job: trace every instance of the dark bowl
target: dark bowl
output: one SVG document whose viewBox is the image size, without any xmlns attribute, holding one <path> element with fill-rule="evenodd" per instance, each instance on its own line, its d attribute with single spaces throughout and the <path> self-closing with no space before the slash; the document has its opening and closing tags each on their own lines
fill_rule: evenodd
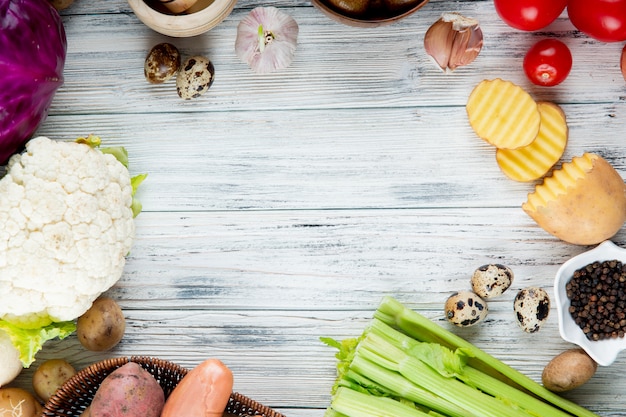
<svg viewBox="0 0 626 417">
<path fill-rule="evenodd" d="M 369 0 L 373 3 L 378 3 L 379 7 L 374 7 L 375 10 L 359 14 L 350 14 L 333 5 L 329 0 L 311 0 L 312 4 L 330 18 L 340 23 L 356 27 L 375 27 L 387 25 L 394 23 L 414 13 L 428 3 L 429 0 L 417 0 L 403 7 L 398 7 L 393 10 L 380 5 L 384 2 L 380 0 Z"/>
<path fill-rule="evenodd" d="M 125 357 L 110 359 L 95 363 L 80 371 L 66 382 L 46 403 L 41 415 L 48 417 L 68 417 L 79 416 L 90 404 L 97 390 L 102 382 L 111 372 L 129 362 L 136 362 L 154 376 L 164 390 L 166 399 L 179 382 L 188 373 L 187 369 L 168 361 L 149 357 L 134 356 L 129 358 Z M 284 415 L 239 393 L 232 393 L 224 414 L 238 416 L 286 417 Z"/>
</svg>

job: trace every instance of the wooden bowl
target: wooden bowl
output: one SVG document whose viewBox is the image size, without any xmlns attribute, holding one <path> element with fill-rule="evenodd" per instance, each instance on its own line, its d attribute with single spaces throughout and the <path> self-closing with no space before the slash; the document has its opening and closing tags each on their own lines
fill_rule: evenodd
<svg viewBox="0 0 626 417">
<path fill-rule="evenodd" d="M 380 5 L 384 2 L 380 0 L 370 0 L 370 2 L 379 4 L 375 10 L 366 12 L 361 14 L 352 14 L 344 12 L 336 7 L 328 0 L 311 0 L 312 4 L 330 18 L 336 21 L 349 26 L 360 27 L 375 27 L 387 25 L 394 23 L 414 13 L 428 3 L 429 0 L 417 0 L 403 7 L 399 7 L 392 10 Z"/>
<path fill-rule="evenodd" d="M 168 3 L 158 0 L 128 0 L 129 5 L 139 20 L 152 29 L 162 34 L 174 37 L 189 37 L 201 34 L 213 28 L 223 21 L 233 10 L 237 0 L 199 0 L 190 2 L 192 6 L 185 11 L 180 12 L 175 5 L 187 2 L 187 0 L 174 0 Z M 168 9 L 165 4 L 172 7 Z"/>
<path fill-rule="evenodd" d="M 102 382 L 111 372 L 129 362 L 136 362 L 149 372 L 161 385 L 167 398 L 179 382 L 188 373 L 187 369 L 166 360 L 140 356 L 121 357 L 98 362 L 80 371 L 67 381 L 46 403 L 41 416 L 46 417 L 78 417 L 90 404 L 97 390 Z M 284 415 L 239 393 L 232 393 L 224 414 L 236 416 L 284 417 Z"/>
</svg>

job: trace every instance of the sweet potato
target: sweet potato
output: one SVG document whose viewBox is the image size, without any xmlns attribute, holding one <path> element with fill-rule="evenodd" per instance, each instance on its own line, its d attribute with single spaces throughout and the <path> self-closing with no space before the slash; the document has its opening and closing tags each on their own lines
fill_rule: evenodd
<svg viewBox="0 0 626 417">
<path fill-rule="evenodd" d="M 90 406 L 90 417 L 159 417 L 165 401 L 163 389 L 152 375 L 135 362 L 129 362 L 114 371 L 105 378 L 96 393 Z"/>
<path fill-rule="evenodd" d="M 178 384 L 169 396 L 160 417 L 222 417 L 228 403 L 233 387 L 233 376 L 231 371 L 220 361 L 216 359 L 207 359 L 189 372 Z"/>
</svg>

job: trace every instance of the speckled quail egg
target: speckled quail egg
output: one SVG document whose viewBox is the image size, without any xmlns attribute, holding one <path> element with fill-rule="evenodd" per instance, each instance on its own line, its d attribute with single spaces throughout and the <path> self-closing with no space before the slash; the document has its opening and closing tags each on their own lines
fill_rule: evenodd
<svg viewBox="0 0 626 417">
<path fill-rule="evenodd" d="M 214 77 L 214 67 L 211 61 L 207 58 L 200 56 L 192 56 L 186 60 L 177 75 L 176 83 L 178 95 L 182 98 L 187 100 L 198 97 L 207 91 L 213 83 Z"/>
<path fill-rule="evenodd" d="M 144 64 L 144 75 L 148 82 L 155 84 L 160 84 L 166 82 L 178 72 L 181 64 L 181 56 L 178 49 L 173 45 L 169 43 L 161 43 L 156 45 L 151 49 L 146 57 Z"/>
<path fill-rule="evenodd" d="M 550 301 L 549 296 L 545 290 L 535 287 L 528 287 L 519 291 L 514 300 L 514 311 L 516 315 L 518 323 L 523 330 L 529 333 L 537 332 L 547 319 L 550 308 Z"/>
<path fill-rule="evenodd" d="M 447 300 L 445 304 L 445 314 L 448 321 L 459 327 L 466 327 L 471 326 L 483 320 L 488 315 L 488 308 L 486 302 L 478 295 L 470 291 L 459 291 L 452 294 Z"/>
<path fill-rule="evenodd" d="M 512 271 L 509 267 L 499 264 L 488 264 L 480 267 L 475 270 L 471 279 L 471 287 L 474 292 L 483 298 L 488 299 L 502 295 L 512 284 L 514 276 Z"/>
</svg>

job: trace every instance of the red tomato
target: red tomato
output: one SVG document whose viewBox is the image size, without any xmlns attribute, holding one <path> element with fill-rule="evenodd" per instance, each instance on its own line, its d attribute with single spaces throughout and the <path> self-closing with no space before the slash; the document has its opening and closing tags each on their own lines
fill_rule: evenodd
<svg viewBox="0 0 626 417">
<path fill-rule="evenodd" d="M 556 39 L 545 39 L 538 42 L 530 48 L 525 56 L 523 63 L 523 67 L 526 74 L 530 81 L 537 85 L 544 86 L 554 86 L 561 83 L 568 75 L 572 67 L 572 55 L 568 47 L 562 42 Z"/>
<path fill-rule="evenodd" d="M 501 19 L 510 26 L 514 28 L 526 31 L 533 31 L 541 29 L 547 26 L 555 20 L 563 12 L 568 0 L 494 0 L 494 5 L 497 12 Z M 586 2 L 592 0 L 582 0 Z"/>
<path fill-rule="evenodd" d="M 626 40 L 626 0 L 569 0 L 568 5 L 568 15 L 572 23 L 577 29 L 591 37 L 604 42 L 618 42 Z"/>
</svg>

